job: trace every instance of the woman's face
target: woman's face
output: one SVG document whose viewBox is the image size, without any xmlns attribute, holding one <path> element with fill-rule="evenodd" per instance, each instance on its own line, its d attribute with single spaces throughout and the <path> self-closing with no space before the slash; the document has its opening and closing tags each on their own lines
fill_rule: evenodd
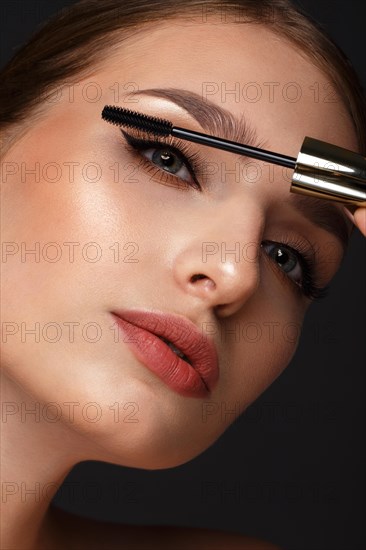
<svg viewBox="0 0 366 550">
<path fill-rule="evenodd" d="M 302 320 L 315 287 L 325 287 L 338 268 L 343 252 L 342 237 L 347 237 L 350 226 L 340 206 L 290 194 L 290 170 L 209 148 L 181 142 L 185 156 L 193 156 L 189 162 L 164 145 L 128 145 L 119 128 L 100 119 L 104 104 L 116 105 L 171 120 L 176 125 L 223 136 L 244 142 L 255 137 L 255 145 L 296 157 L 306 135 L 357 151 L 355 135 L 342 103 L 338 100 L 325 76 L 284 40 L 261 26 L 178 20 L 152 27 L 128 40 L 91 75 L 72 86 L 66 85 L 48 98 L 48 112 L 10 150 L 4 159 L 3 182 L 3 370 L 40 403 L 55 403 L 48 416 L 56 415 L 76 433 L 85 434 L 95 447 L 94 458 L 144 468 L 170 467 L 191 459 L 212 444 L 228 426 L 282 372 L 295 352 Z M 210 395 L 188 396 L 172 389 L 137 358 L 129 342 L 118 331 L 113 311 L 134 309 L 172 313 L 189 320 L 216 345 L 220 376 Z M 246 138 L 237 133 L 245 127 Z M 130 135 L 141 138 L 132 130 L 126 130 Z M 230 127 L 230 118 L 239 121 Z"/>
</svg>

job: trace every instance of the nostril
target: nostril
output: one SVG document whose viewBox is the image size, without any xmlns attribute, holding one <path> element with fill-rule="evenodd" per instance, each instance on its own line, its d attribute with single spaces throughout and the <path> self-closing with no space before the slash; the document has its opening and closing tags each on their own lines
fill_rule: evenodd
<svg viewBox="0 0 366 550">
<path fill-rule="evenodd" d="M 191 282 L 193 283 L 198 280 L 202 279 L 207 278 L 207 276 L 203 274 L 196 274 L 191 277 Z"/>
</svg>

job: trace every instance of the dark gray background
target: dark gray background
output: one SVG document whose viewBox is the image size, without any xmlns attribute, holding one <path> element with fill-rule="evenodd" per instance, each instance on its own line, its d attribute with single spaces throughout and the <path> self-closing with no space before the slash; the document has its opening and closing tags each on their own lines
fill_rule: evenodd
<svg viewBox="0 0 366 550">
<path fill-rule="evenodd" d="M 289 550 L 357 550 L 365 547 L 366 537 L 364 522 L 365 504 L 365 328 L 365 282 L 366 266 L 365 243 L 358 231 L 354 234 L 343 266 L 333 281 L 329 297 L 310 308 L 298 350 L 289 367 L 243 416 L 235 422 L 216 444 L 198 458 L 183 466 L 165 471 L 142 471 L 103 463 L 87 462 L 75 467 L 62 486 L 54 502 L 59 506 L 86 516 L 122 523 L 139 523 L 187 525 L 232 530 L 267 538 Z M 300 3 L 313 17 L 321 22 L 352 61 L 365 87 L 366 75 L 364 60 L 366 48 L 364 9 L 364 1 L 318 1 L 304 0 Z M 0 11 L 4 24 L 1 33 L 1 65 L 5 63 L 41 21 L 73 2 L 64 0 L 14 0 L 1 2 Z"/>
</svg>

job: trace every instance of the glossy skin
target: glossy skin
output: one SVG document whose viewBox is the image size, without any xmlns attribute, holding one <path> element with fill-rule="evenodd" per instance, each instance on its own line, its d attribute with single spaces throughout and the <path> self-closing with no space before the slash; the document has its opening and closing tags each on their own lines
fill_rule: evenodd
<svg viewBox="0 0 366 550">
<path fill-rule="evenodd" d="M 226 83 L 229 90 L 235 82 L 280 82 L 280 90 L 289 82 L 297 82 L 303 91 L 301 100 L 293 104 L 277 94 L 275 101 L 235 101 L 233 94 L 210 96 L 212 101 L 238 117 L 243 113 L 268 148 L 295 157 L 305 134 L 357 151 L 355 133 L 341 103 L 315 103 L 310 87 L 314 82 L 327 83 L 326 77 L 282 39 L 257 26 L 193 24 L 180 21 L 159 26 L 128 41 L 74 89 L 74 101 L 65 93 L 5 156 L 4 162 L 24 162 L 27 167 L 50 166 L 45 178 L 10 176 L 2 187 L 4 242 L 27 243 L 28 248 L 56 241 L 63 252 L 58 262 L 20 260 L 20 255 L 9 256 L 2 273 L 2 319 L 30 328 L 40 322 L 40 342 L 18 332 L 2 344 L 2 388 L 4 401 L 12 403 L 57 403 L 60 420 L 55 422 L 29 417 L 21 423 L 17 414 L 9 415 L 3 434 L 6 445 L 2 478 L 52 486 L 40 503 L 9 496 L 4 512 L 4 547 L 35 548 L 51 498 L 75 463 L 85 460 L 98 460 L 147 469 L 172 467 L 192 459 L 207 448 L 227 429 L 229 421 L 207 413 L 207 401 L 231 406 L 237 402 L 242 413 L 287 366 L 296 349 L 298 331 L 309 303 L 262 250 L 257 260 L 245 257 L 238 262 L 233 254 L 213 254 L 203 263 L 202 243 L 225 243 L 226 249 L 264 241 L 280 241 L 285 234 L 292 241 L 307 240 L 319 247 L 320 284 L 326 285 L 337 271 L 343 253 L 337 238 L 312 224 L 285 202 L 290 188 L 281 168 L 274 167 L 275 181 L 268 183 L 268 166 L 260 164 L 263 176 L 255 184 L 230 176 L 213 178 L 201 193 L 179 181 L 165 185 L 142 168 L 131 176 L 131 170 L 140 160 L 128 150 L 118 129 L 100 120 L 104 104 L 119 105 L 172 120 L 175 125 L 202 130 L 186 112 L 169 101 L 139 95 L 136 102 L 129 102 L 122 84 L 133 81 L 140 88 L 183 88 L 202 95 L 202 82 Z M 220 360 L 220 379 L 209 399 L 187 398 L 172 391 L 137 360 L 125 342 L 116 343 L 111 311 L 124 308 L 154 309 L 184 315 L 204 331 L 210 329 Z M 233 170 L 239 158 L 225 152 L 196 147 L 208 162 L 223 163 L 227 171 Z M 80 252 L 84 244 L 97 242 L 103 256 L 98 262 L 86 261 Z M 97 82 L 104 94 L 97 102 L 85 99 L 80 91 L 89 82 Z M 50 342 L 56 333 L 41 334 L 48 322 L 63 328 L 60 341 Z M 98 182 L 91 182 L 96 171 L 82 172 L 87 163 L 97 163 L 103 172 Z M 96 332 L 81 332 L 88 323 L 96 323 L 102 331 L 101 339 L 91 344 Z M 124 243 L 138 244 L 137 262 L 122 261 L 137 248 L 123 249 Z M 238 342 L 224 336 L 238 324 L 244 331 Z M 52 164 L 56 162 L 63 172 L 59 181 L 52 183 Z M 80 243 L 71 262 L 65 242 Z M 260 327 L 263 335 L 253 344 L 250 326 Z M 57 540 L 57 529 L 51 527 L 46 546 Z M 72 182 L 66 162 L 78 162 Z M 72 343 L 66 323 L 78 323 Z M 114 244 L 120 242 L 120 261 L 115 261 Z M 122 83 L 118 100 L 112 88 L 115 82 Z M 86 403 L 98 403 L 86 413 L 81 412 Z M 119 179 L 110 167 L 120 162 Z M 329 244 L 333 252 L 332 261 L 325 259 Z M 120 402 L 118 422 L 112 408 Z M 78 403 L 71 417 L 69 402 Z M 44 462 L 44 448 L 48 449 L 47 466 Z M 269 338 L 268 326 L 277 328 Z M 116 536 L 123 540 L 123 527 Z M 99 420 L 90 421 L 99 410 Z M 200 48 L 204 32 L 205 48 Z M 199 273 L 205 277 L 192 280 Z M 24 522 L 21 532 L 16 526 Z"/>
</svg>

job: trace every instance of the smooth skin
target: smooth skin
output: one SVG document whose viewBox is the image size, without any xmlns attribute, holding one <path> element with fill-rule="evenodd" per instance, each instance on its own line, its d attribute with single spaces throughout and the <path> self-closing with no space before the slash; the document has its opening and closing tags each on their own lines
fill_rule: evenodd
<svg viewBox="0 0 366 550">
<path fill-rule="evenodd" d="M 169 101 L 140 95 L 131 102 L 131 88 L 183 88 L 202 96 L 203 82 L 226 83 L 228 90 L 236 84 L 278 82 L 280 90 L 293 80 L 301 86 L 302 98 L 292 103 L 278 93 L 272 103 L 264 94 L 260 102 L 236 101 L 233 94 L 213 94 L 209 99 L 240 119 L 242 113 L 268 148 L 295 157 L 305 134 L 357 151 L 356 134 L 341 102 L 315 103 L 310 87 L 315 82 L 327 85 L 327 78 L 283 39 L 261 26 L 175 21 L 160 24 L 129 39 L 75 87 L 72 102 L 68 93 L 48 105 L 45 113 L 6 154 L 3 163 L 23 163 L 27 169 L 41 164 L 40 178 L 19 171 L 2 182 L 2 233 L 4 242 L 26 243 L 28 249 L 51 242 L 59 245 L 63 254 L 55 263 L 28 256 L 22 263 L 20 254 L 9 255 L 2 271 L 2 318 L 20 329 L 2 344 L 2 398 L 9 408 L 6 422 L 2 427 L 2 478 L 8 492 L 2 515 L 2 549 L 101 548 L 107 540 L 109 548 L 159 548 L 216 548 L 266 549 L 276 547 L 244 536 L 177 528 L 136 529 L 79 519 L 49 508 L 51 499 L 75 464 L 87 460 L 99 460 L 136 468 L 156 469 L 176 466 L 194 458 L 210 446 L 230 424 L 214 415 L 203 421 L 204 398 L 187 398 L 174 392 L 138 361 L 125 341 L 116 342 L 111 311 L 123 308 L 153 309 L 182 315 L 210 334 L 217 346 L 221 378 L 208 400 L 213 403 L 239 404 L 242 412 L 282 373 L 296 350 L 299 329 L 310 301 L 296 291 L 296 286 L 262 250 L 257 256 L 211 255 L 203 262 L 202 243 L 224 243 L 227 250 L 252 243 L 258 248 L 263 240 L 282 242 L 283 237 L 317 245 L 317 276 L 321 285 L 327 284 L 338 269 L 344 252 L 336 236 L 310 222 L 287 202 L 290 187 L 280 167 L 273 168 L 274 180 L 269 183 L 269 167 L 259 163 L 262 176 L 254 183 L 229 173 L 241 159 L 229 153 L 196 147 L 207 160 L 228 170 L 210 179 L 200 192 L 181 181 L 166 184 L 141 167 L 131 178 L 131 166 L 135 168 L 142 159 L 128 150 L 118 128 L 100 120 L 104 104 L 120 105 L 172 120 L 176 125 L 203 130 L 183 109 Z M 256 344 L 241 336 L 239 340 L 223 337 L 238 324 L 246 329 L 253 324 L 262 330 L 262 336 Z M 122 258 L 126 258 L 125 243 L 138 243 L 137 262 L 116 261 L 112 247 L 118 241 Z M 81 255 L 82 246 L 91 242 L 98 243 L 103 256 L 94 263 Z M 23 497 L 22 491 L 39 483 L 41 499 Z M 365 209 L 355 212 L 355 222 L 365 234 Z M 89 162 L 102 168 L 98 181 L 92 182 L 96 170 L 82 171 Z M 88 322 L 100 327 L 103 336 L 94 342 L 93 326 L 81 333 Z M 36 321 L 42 330 L 39 340 L 21 330 L 34 328 Z M 50 341 L 56 336 L 48 322 L 63 328 L 59 341 Z M 67 242 L 80 243 L 71 262 Z M 93 96 L 90 81 L 102 88 L 101 98 Z M 40 407 L 40 415 L 21 414 L 21 406 L 28 410 Z M 60 179 L 51 183 L 56 165 L 62 168 Z M 121 415 L 117 421 L 112 407 L 119 402 Z M 127 413 L 133 413 L 137 422 L 126 421 Z M 120 96 L 115 98 L 115 83 L 120 83 Z M 77 322 L 72 342 L 69 326 Z M 74 176 L 70 176 L 69 165 L 76 162 Z M 353 226 L 339 204 L 349 229 Z M 56 403 L 53 409 L 43 409 L 49 402 Z M 269 324 L 277 329 L 268 337 Z M 121 168 L 118 178 L 112 165 Z"/>
</svg>

